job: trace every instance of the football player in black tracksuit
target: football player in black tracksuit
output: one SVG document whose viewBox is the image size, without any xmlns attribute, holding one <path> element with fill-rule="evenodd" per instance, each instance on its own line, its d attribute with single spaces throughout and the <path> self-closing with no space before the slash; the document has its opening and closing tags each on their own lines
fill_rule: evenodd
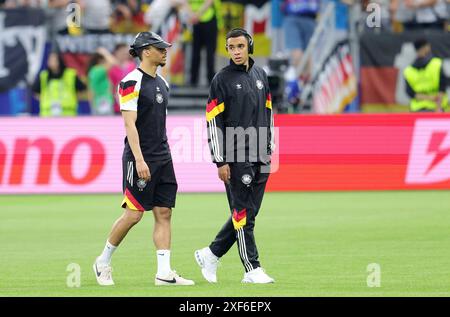
<svg viewBox="0 0 450 317">
<path fill-rule="evenodd" d="M 231 215 L 209 247 L 195 251 L 195 257 L 202 270 L 202 274 L 206 280 L 213 283 L 217 282 L 216 272 L 218 260 L 237 242 L 240 257 L 245 269 L 243 283 L 274 283 L 273 279 L 266 274 L 260 265 L 254 234 L 255 218 L 259 212 L 270 171 L 270 157 L 273 147 L 273 121 L 271 96 L 267 77 L 263 69 L 255 65 L 249 54 L 253 53 L 253 40 L 245 29 L 232 29 L 227 35 L 227 50 L 231 58 L 230 64 L 221 70 L 212 80 L 206 113 L 208 130 L 209 144 L 214 162 L 217 166 L 219 177 L 225 184 Z"/>
</svg>

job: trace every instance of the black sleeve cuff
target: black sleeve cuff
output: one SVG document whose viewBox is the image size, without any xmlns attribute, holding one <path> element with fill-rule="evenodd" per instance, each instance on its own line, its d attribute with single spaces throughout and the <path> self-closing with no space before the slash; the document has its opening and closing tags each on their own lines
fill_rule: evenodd
<svg viewBox="0 0 450 317">
<path fill-rule="evenodd" d="M 223 166 L 229 164 L 226 162 L 217 162 L 215 163 L 217 167 L 218 168 L 219 168 Z"/>
</svg>

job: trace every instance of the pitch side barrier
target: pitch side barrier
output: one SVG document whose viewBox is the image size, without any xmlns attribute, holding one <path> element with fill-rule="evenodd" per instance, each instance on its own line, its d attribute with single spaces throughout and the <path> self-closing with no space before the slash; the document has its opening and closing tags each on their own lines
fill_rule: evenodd
<svg viewBox="0 0 450 317">
<path fill-rule="evenodd" d="M 392 190 L 423 189 L 450 189 L 450 114 L 381 114 L 375 115 L 356 114 L 352 115 L 275 115 L 275 150 L 272 156 L 272 171 L 267 190 L 272 191 Z M 121 117 L 39 118 L 5 118 L 0 118 L 0 194 L 83 193 L 120 193 L 122 178 L 122 155 L 125 132 Z M 167 131 L 180 192 L 219 192 L 225 190 L 217 175 L 217 168 L 212 164 L 205 119 L 200 116 L 168 116 Z"/>
</svg>

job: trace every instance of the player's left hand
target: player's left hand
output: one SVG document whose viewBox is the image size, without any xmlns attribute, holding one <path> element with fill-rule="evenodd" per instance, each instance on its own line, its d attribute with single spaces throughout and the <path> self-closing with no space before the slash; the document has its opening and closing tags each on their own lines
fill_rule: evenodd
<svg viewBox="0 0 450 317">
<path fill-rule="evenodd" d="M 136 168 L 139 178 L 145 179 L 146 181 L 150 181 L 151 179 L 151 175 L 150 170 L 146 162 L 144 161 L 136 161 Z"/>
</svg>

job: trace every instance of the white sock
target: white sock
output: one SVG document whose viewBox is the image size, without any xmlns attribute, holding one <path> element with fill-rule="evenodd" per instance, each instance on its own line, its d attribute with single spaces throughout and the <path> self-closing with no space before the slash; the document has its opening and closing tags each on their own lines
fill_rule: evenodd
<svg viewBox="0 0 450 317">
<path fill-rule="evenodd" d="M 158 250 L 156 251 L 157 257 L 157 276 L 161 278 L 164 278 L 168 276 L 171 270 L 170 263 L 170 250 Z"/>
<path fill-rule="evenodd" d="M 107 241 L 104 249 L 101 255 L 99 256 L 98 261 L 100 263 L 109 265 L 111 261 L 111 258 L 113 254 L 117 247 L 113 245 Z"/>
</svg>

